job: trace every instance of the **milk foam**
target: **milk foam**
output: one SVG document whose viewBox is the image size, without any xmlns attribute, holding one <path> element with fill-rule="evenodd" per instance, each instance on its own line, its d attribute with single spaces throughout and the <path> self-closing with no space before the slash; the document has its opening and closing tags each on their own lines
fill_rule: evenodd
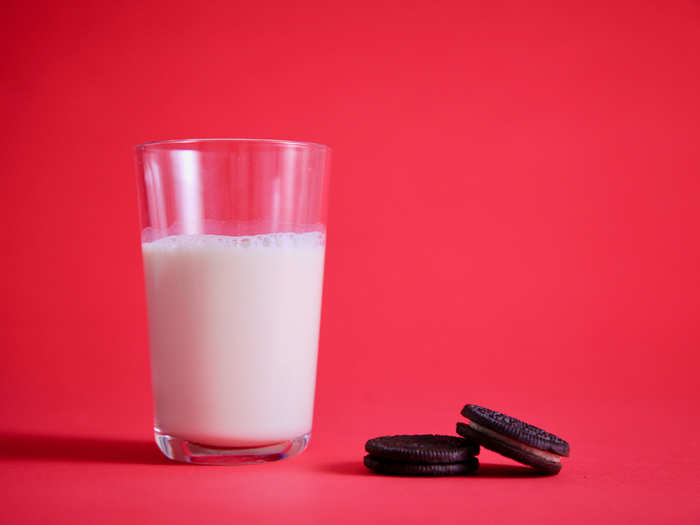
<svg viewBox="0 0 700 525">
<path fill-rule="evenodd" d="M 316 248 L 325 246 L 325 234 L 321 232 L 308 232 L 302 233 L 282 232 L 243 236 L 233 236 L 204 234 L 190 235 L 177 235 L 165 237 L 142 245 L 144 250 L 160 250 L 167 251 L 196 249 L 200 248 L 207 249 L 228 249 L 287 248 Z"/>
</svg>

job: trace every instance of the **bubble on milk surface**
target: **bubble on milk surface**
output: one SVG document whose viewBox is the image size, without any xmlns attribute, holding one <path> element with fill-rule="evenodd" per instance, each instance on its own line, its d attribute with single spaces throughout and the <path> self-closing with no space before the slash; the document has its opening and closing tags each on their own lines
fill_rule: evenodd
<svg viewBox="0 0 700 525">
<path fill-rule="evenodd" d="M 277 248 L 281 249 L 300 248 L 315 248 L 325 246 L 325 233 L 318 231 L 301 233 L 289 232 L 280 232 L 255 235 L 237 236 L 213 235 L 209 234 L 181 235 L 168 236 L 154 241 L 143 244 L 144 249 L 170 251 L 201 248 L 208 249 L 223 249 L 227 250 L 234 249 L 264 249 Z"/>
</svg>

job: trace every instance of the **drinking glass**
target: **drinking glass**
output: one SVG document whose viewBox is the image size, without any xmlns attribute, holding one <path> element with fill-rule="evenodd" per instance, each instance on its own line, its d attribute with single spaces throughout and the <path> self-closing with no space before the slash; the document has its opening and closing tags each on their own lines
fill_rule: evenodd
<svg viewBox="0 0 700 525">
<path fill-rule="evenodd" d="M 311 435 L 326 236 L 326 213 L 330 149 L 324 145 L 292 141 L 240 139 L 195 139 L 147 143 L 136 147 L 141 236 L 147 306 L 155 436 L 159 449 L 171 460 L 205 464 L 240 464 L 273 461 L 300 454 L 306 447 Z"/>
</svg>

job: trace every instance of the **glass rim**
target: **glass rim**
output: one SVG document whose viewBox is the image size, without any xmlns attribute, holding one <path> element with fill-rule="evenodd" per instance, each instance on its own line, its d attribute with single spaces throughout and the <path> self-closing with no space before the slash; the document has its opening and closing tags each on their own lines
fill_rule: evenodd
<svg viewBox="0 0 700 525">
<path fill-rule="evenodd" d="M 139 151 L 151 148 L 157 149 L 160 146 L 181 144 L 183 145 L 207 142 L 236 143 L 260 143 L 276 145 L 292 146 L 321 149 L 331 151 L 330 147 L 326 145 L 318 143 L 292 140 L 278 139 L 231 138 L 191 138 L 187 139 L 174 139 L 145 142 L 134 146 L 135 150 Z"/>
</svg>

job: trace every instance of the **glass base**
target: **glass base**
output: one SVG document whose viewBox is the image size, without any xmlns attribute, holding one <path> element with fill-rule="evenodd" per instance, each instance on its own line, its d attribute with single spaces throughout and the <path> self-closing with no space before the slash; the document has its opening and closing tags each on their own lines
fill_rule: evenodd
<svg viewBox="0 0 700 525">
<path fill-rule="evenodd" d="M 154 430 L 155 440 L 162 453 L 171 460 L 188 463 L 207 465 L 238 465 L 262 463 L 276 461 L 296 456 L 305 450 L 310 439 L 310 433 L 304 434 L 293 439 L 260 447 L 242 448 L 244 447 L 226 448 L 214 447 L 189 441 L 163 433 L 156 428 Z"/>
</svg>

